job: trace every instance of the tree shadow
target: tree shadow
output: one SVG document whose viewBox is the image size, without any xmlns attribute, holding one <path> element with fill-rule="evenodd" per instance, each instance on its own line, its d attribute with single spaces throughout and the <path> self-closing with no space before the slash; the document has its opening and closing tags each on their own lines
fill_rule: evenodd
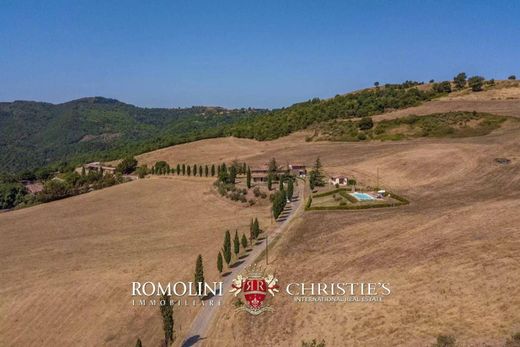
<svg viewBox="0 0 520 347">
<path fill-rule="evenodd" d="M 241 260 L 236 262 L 231 266 L 229 267 L 234 268 L 235 268 L 245 262 L 243 261 L 245 260 Z"/>
<path fill-rule="evenodd" d="M 249 255 L 250 254 L 245 254 L 241 256 L 240 255 L 239 259 L 244 259 L 248 257 Z"/>
<path fill-rule="evenodd" d="M 206 338 L 201 338 L 200 335 L 194 335 L 190 337 L 183 342 L 182 347 L 188 347 L 192 346 L 198 342 L 205 339 Z"/>
<path fill-rule="evenodd" d="M 232 273 L 231 271 L 228 271 L 224 273 L 223 272 L 222 277 L 226 277 Z"/>
</svg>

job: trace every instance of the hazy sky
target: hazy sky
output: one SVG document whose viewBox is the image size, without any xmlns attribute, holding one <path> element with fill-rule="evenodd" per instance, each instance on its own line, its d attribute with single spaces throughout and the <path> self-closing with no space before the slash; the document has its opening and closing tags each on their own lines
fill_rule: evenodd
<svg viewBox="0 0 520 347">
<path fill-rule="evenodd" d="M 0 102 L 19 99 L 61 102 L 85 96 L 105 96 L 141 106 L 181 107 L 195 105 L 218 105 L 230 107 L 280 107 L 315 97 L 327 97 L 372 85 L 375 80 L 384 83 L 408 80 L 449 79 L 459 71 L 502 79 L 512 74 L 520 75 L 520 1 L 306 1 L 302 0 L 210 1 L 12 1 L 0 0 Z"/>
</svg>

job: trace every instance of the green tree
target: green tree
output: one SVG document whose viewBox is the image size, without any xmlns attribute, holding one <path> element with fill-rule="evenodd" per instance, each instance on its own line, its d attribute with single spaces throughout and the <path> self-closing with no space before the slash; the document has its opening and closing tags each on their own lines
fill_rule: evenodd
<svg viewBox="0 0 520 347">
<path fill-rule="evenodd" d="M 247 169 L 247 173 L 246 182 L 248 190 L 250 187 L 251 189 L 251 171 L 249 167 Z"/>
<path fill-rule="evenodd" d="M 279 217 L 285 206 L 286 202 L 286 194 L 284 190 L 280 190 L 274 194 L 272 205 L 272 209 L 273 215 L 275 219 Z"/>
<path fill-rule="evenodd" d="M 271 174 L 268 174 L 267 180 L 268 178 L 267 184 L 268 190 L 272 190 L 272 184 L 273 178 Z"/>
<path fill-rule="evenodd" d="M 253 246 L 253 240 L 255 239 L 254 228 L 254 221 L 255 220 L 251 219 L 250 224 L 249 231 L 250 229 L 250 244 L 252 248 Z"/>
<path fill-rule="evenodd" d="M 190 176 L 191 176 L 191 166 L 189 165 L 188 164 L 186 169 L 187 171 L 187 175 Z"/>
<path fill-rule="evenodd" d="M 202 256 L 199 254 L 196 261 L 196 264 L 194 276 L 194 282 L 197 286 L 197 293 L 200 298 L 203 294 L 204 286 L 204 278 L 203 261 Z"/>
<path fill-rule="evenodd" d="M 157 161 L 155 164 L 155 170 L 156 174 L 165 174 L 169 168 L 169 165 L 164 161 Z"/>
<path fill-rule="evenodd" d="M 309 175 L 309 179 L 311 187 L 311 189 L 314 189 L 314 187 L 319 186 L 324 186 L 325 182 L 324 177 L 322 171 L 322 165 L 319 157 L 318 157 Z"/>
<path fill-rule="evenodd" d="M 237 257 L 240 252 L 240 241 L 238 235 L 237 230 L 236 230 L 233 242 L 235 257 Z"/>
<path fill-rule="evenodd" d="M 177 176 L 178 175 L 182 174 L 181 173 L 181 169 L 180 164 L 177 164 L 176 169 Z"/>
<path fill-rule="evenodd" d="M 186 173 L 186 165 L 184 164 L 182 164 L 182 175 L 185 175 Z"/>
<path fill-rule="evenodd" d="M 376 81 L 375 83 L 374 81 L 374 85 L 377 89 L 379 87 L 380 83 L 381 82 Z"/>
<path fill-rule="evenodd" d="M 136 343 L 136 347 L 142 347 L 142 343 L 140 339 L 141 338 L 138 338 Z"/>
<path fill-rule="evenodd" d="M 294 193 L 294 184 L 292 179 L 290 179 L 288 180 L 287 193 L 287 199 L 291 201 Z"/>
<path fill-rule="evenodd" d="M 231 261 L 231 239 L 229 230 L 227 230 L 225 234 L 225 237 L 223 247 L 223 256 L 226 263 L 229 267 L 229 265 Z"/>
<path fill-rule="evenodd" d="M 215 166 L 216 165 L 212 164 L 211 169 L 211 176 L 214 177 L 215 175 Z"/>
<path fill-rule="evenodd" d="M 164 338 L 164 342 L 166 346 L 171 346 L 169 345 L 175 341 L 174 331 L 173 307 L 171 304 L 171 296 L 166 294 L 162 294 L 161 300 L 165 305 L 160 305 L 160 309 L 163 322 Z"/>
<path fill-rule="evenodd" d="M 432 87 L 433 90 L 438 93 L 452 93 L 451 84 L 449 81 L 444 81 L 439 83 L 434 83 Z"/>
<path fill-rule="evenodd" d="M 144 178 L 148 171 L 148 169 L 146 165 L 141 165 L 143 166 L 138 167 L 136 171 L 137 174 L 139 178 Z"/>
<path fill-rule="evenodd" d="M 124 159 L 116 166 L 116 171 L 121 173 L 124 174 L 129 174 L 133 172 L 136 169 L 137 165 L 137 160 L 133 157 L 128 157 Z"/>
<path fill-rule="evenodd" d="M 198 172 L 197 166 L 195 163 L 193 166 L 193 176 L 197 176 Z"/>
<path fill-rule="evenodd" d="M 254 238 L 257 239 L 261 231 L 258 220 L 259 219 L 255 218 L 253 224 L 253 230 Z"/>
<path fill-rule="evenodd" d="M 456 345 L 456 338 L 450 335 L 439 335 L 438 334 L 437 339 L 436 343 L 431 347 L 455 347 Z"/>
<path fill-rule="evenodd" d="M 508 78 L 508 80 L 516 80 L 516 75 L 510 75 Z"/>
<path fill-rule="evenodd" d="M 472 91 L 477 92 L 482 90 L 483 84 L 485 79 L 483 77 L 479 76 L 473 76 L 468 79 L 468 84 Z"/>
<path fill-rule="evenodd" d="M 466 80 L 467 76 L 463 71 L 455 76 L 453 80 L 455 85 L 457 89 L 463 89 L 466 85 Z"/>
<path fill-rule="evenodd" d="M 245 251 L 247 249 L 248 243 L 247 236 L 246 238 L 245 234 L 242 234 L 241 241 L 242 247 Z"/>
<path fill-rule="evenodd" d="M 84 166 L 82 166 L 81 175 L 82 176 L 86 176 L 86 171 Z"/>
<path fill-rule="evenodd" d="M 223 270 L 223 260 L 221 252 L 219 252 L 217 258 L 217 268 L 219 272 L 219 274 L 221 274 Z"/>
<path fill-rule="evenodd" d="M 372 128 L 373 126 L 374 125 L 371 117 L 364 117 L 358 122 L 358 126 L 360 130 L 368 130 Z"/>
<path fill-rule="evenodd" d="M 229 173 L 228 182 L 232 184 L 235 184 L 235 182 L 237 174 L 237 170 L 235 166 L 234 165 L 230 167 Z"/>
<path fill-rule="evenodd" d="M 207 178 L 209 174 L 209 170 L 208 165 L 205 165 L 205 175 Z"/>
</svg>

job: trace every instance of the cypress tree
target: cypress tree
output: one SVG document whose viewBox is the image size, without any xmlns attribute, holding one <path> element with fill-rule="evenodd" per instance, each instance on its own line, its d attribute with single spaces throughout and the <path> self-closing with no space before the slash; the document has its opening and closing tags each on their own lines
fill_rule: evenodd
<svg viewBox="0 0 520 347">
<path fill-rule="evenodd" d="M 238 235 L 237 230 L 236 230 L 233 243 L 235 256 L 239 256 L 238 255 L 240 252 L 240 243 Z"/>
<path fill-rule="evenodd" d="M 211 169 L 211 176 L 214 177 L 215 175 L 215 166 L 216 165 L 212 164 Z"/>
<path fill-rule="evenodd" d="M 191 176 L 191 166 L 187 165 L 187 175 L 190 176 Z"/>
<path fill-rule="evenodd" d="M 255 240 L 257 237 L 258 239 L 259 233 L 260 235 L 260 230 L 259 223 L 257 218 L 255 218 L 253 225 L 253 232 Z"/>
<path fill-rule="evenodd" d="M 287 194 L 287 198 L 290 202 L 292 199 L 292 195 L 293 197 L 294 191 L 293 180 L 291 179 L 288 180 Z"/>
<path fill-rule="evenodd" d="M 228 267 L 231 261 L 231 242 L 230 233 L 228 229 L 225 234 L 225 238 L 223 248 L 223 253 L 224 259 Z"/>
<path fill-rule="evenodd" d="M 248 190 L 250 187 L 251 189 L 251 171 L 249 167 L 247 169 L 247 176 L 246 181 Z"/>
<path fill-rule="evenodd" d="M 182 175 L 185 175 L 186 173 L 186 165 L 184 164 L 182 164 Z"/>
<path fill-rule="evenodd" d="M 136 347 L 142 347 L 142 343 L 140 339 L 141 338 L 138 338 L 136 343 Z"/>
<path fill-rule="evenodd" d="M 180 175 L 181 173 L 181 169 L 180 164 L 177 164 L 176 171 L 177 175 Z"/>
<path fill-rule="evenodd" d="M 195 163 L 193 166 L 193 175 L 196 176 L 197 176 L 198 171 L 197 166 Z"/>
<path fill-rule="evenodd" d="M 272 176 L 270 173 L 268 176 L 268 183 L 267 181 L 268 190 L 272 190 Z"/>
<path fill-rule="evenodd" d="M 221 167 L 219 164 L 217 167 L 216 175 L 219 175 L 221 171 Z"/>
<path fill-rule="evenodd" d="M 279 190 L 283 190 L 284 188 L 283 184 L 283 180 L 282 177 L 280 177 L 279 182 Z"/>
<path fill-rule="evenodd" d="M 230 183 L 235 184 L 235 180 L 237 175 L 237 171 L 235 166 L 231 166 L 229 172 L 229 181 Z"/>
<path fill-rule="evenodd" d="M 223 269 L 223 260 L 221 252 L 218 253 L 217 262 L 217 268 L 220 274 L 222 273 Z"/>
<path fill-rule="evenodd" d="M 242 243 L 242 247 L 245 251 L 247 249 L 248 243 L 247 239 L 245 235 L 246 234 L 242 234 L 241 243 Z"/>
<path fill-rule="evenodd" d="M 201 165 L 199 165 L 199 176 L 202 177 L 203 175 L 203 166 Z"/>
<path fill-rule="evenodd" d="M 194 282 L 197 286 L 197 292 L 199 296 L 203 296 L 204 282 L 204 277 L 203 262 L 202 257 L 199 253 L 199 256 L 197 257 L 195 270 L 194 277 Z"/>
<path fill-rule="evenodd" d="M 242 165 L 242 169 L 241 171 L 242 175 L 244 173 L 246 173 L 246 169 L 247 167 L 245 161 Z"/>
<path fill-rule="evenodd" d="M 253 240 L 255 239 L 254 228 L 254 223 L 253 219 L 251 219 L 250 224 L 250 243 L 252 247 L 253 245 Z"/>
<path fill-rule="evenodd" d="M 163 321 L 164 339 L 165 345 L 168 346 L 175 340 L 174 329 L 173 308 L 170 303 L 171 298 L 168 294 L 163 294 L 160 301 L 164 301 L 164 305 L 160 305 L 160 309 Z"/>
<path fill-rule="evenodd" d="M 81 175 L 81 176 L 85 176 L 86 175 L 86 171 L 84 166 L 82 166 Z"/>
<path fill-rule="evenodd" d="M 151 171 L 152 176 L 154 173 L 155 175 L 155 166 L 152 166 Z"/>
<path fill-rule="evenodd" d="M 208 165 L 205 165 L 205 175 L 207 178 L 209 174 L 209 170 Z"/>
</svg>

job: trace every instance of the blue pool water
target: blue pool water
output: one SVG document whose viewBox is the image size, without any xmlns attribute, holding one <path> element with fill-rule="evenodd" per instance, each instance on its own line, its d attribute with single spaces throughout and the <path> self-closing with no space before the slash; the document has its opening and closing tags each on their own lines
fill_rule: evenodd
<svg viewBox="0 0 520 347">
<path fill-rule="evenodd" d="M 374 200 L 376 199 L 370 195 L 365 193 L 355 192 L 354 193 L 350 193 L 350 195 L 354 196 L 357 199 L 361 201 Z"/>
</svg>

